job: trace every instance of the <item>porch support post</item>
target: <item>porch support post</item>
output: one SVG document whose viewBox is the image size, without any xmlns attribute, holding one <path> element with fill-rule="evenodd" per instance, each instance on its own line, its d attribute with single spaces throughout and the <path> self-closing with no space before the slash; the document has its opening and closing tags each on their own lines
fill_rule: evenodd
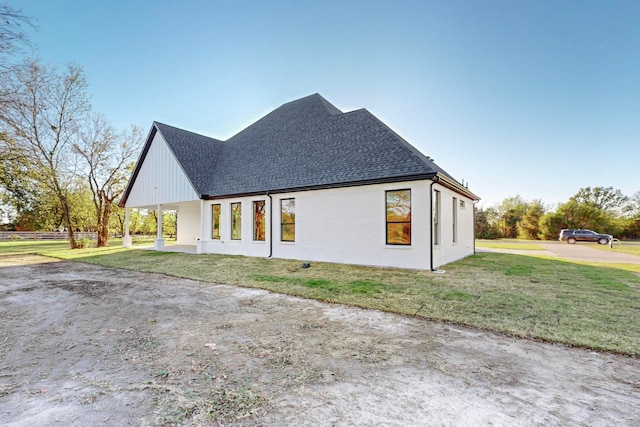
<svg viewBox="0 0 640 427">
<path fill-rule="evenodd" d="M 205 213 L 206 207 L 205 202 L 202 198 L 200 201 L 200 236 L 196 243 L 196 253 L 199 254 L 204 253 L 204 249 L 206 241 L 205 240 Z"/>
<path fill-rule="evenodd" d="M 123 237 L 123 247 L 127 248 L 131 248 L 132 246 L 132 239 L 130 235 L 130 211 L 128 207 L 126 207 L 125 210 L 125 233 Z"/>
<path fill-rule="evenodd" d="M 157 236 L 154 243 L 154 249 L 157 250 L 163 250 L 164 248 L 164 240 L 162 237 L 162 208 L 160 204 L 158 204 L 157 209 Z"/>
</svg>

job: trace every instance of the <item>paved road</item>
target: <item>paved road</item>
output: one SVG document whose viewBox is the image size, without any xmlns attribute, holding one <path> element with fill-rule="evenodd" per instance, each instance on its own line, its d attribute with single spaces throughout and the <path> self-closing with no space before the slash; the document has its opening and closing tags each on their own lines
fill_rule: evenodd
<svg viewBox="0 0 640 427">
<path fill-rule="evenodd" d="M 568 260 L 577 261 L 613 263 L 640 264 L 640 257 L 633 255 L 619 252 L 614 249 L 601 250 L 595 248 L 594 244 L 585 243 L 572 245 L 558 242 L 541 242 L 537 244 L 544 250 L 533 250 L 499 249 L 478 247 L 476 251 L 482 251 L 508 253 L 522 255 L 539 255 L 556 257 Z"/>
<path fill-rule="evenodd" d="M 558 257 L 570 260 L 613 263 L 640 264 L 640 257 L 634 255 L 618 252 L 614 249 L 604 250 L 596 249 L 593 244 L 576 244 L 572 245 L 563 243 L 539 243 L 543 248 Z"/>
</svg>

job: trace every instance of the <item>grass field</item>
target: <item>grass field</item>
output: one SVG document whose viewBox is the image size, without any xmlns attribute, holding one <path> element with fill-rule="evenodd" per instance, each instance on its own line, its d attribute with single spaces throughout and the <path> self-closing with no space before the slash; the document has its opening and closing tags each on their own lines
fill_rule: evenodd
<svg viewBox="0 0 640 427">
<path fill-rule="evenodd" d="M 59 240 L 55 241 L 49 240 L 28 240 L 20 240 L 0 241 L 0 256 L 5 255 L 11 255 L 31 253 L 42 253 L 50 251 L 64 250 L 69 248 L 69 242 L 64 240 Z M 132 241 L 134 246 L 153 246 L 154 242 L 154 238 L 144 237 L 146 238 L 137 238 Z M 121 248 L 122 244 L 122 239 L 109 239 L 109 247 L 117 249 Z M 165 244 L 175 243 L 175 239 L 171 239 L 165 238 Z M 86 251 L 95 250 L 90 248 Z M 91 243 L 95 246 L 95 241 Z"/>
<path fill-rule="evenodd" d="M 602 250 L 607 251 L 627 253 L 633 255 L 640 256 L 640 244 L 636 242 L 632 243 L 624 242 L 619 243 L 614 243 L 612 248 L 607 245 L 595 245 L 596 248 Z"/>
<path fill-rule="evenodd" d="M 71 250 L 58 243 L 28 245 L 2 242 L 0 246 L 0 256 L 20 253 L 35 252 L 60 258 L 140 271 L 161 273 L 211 282 L 266 289 L 280 293 L 456 323 L 513 335 L 635 355 L 640 355 L 640 274 L 607 265 L 595 266 L 535 257 L 497 253 L 481 253 L 443 267 L 447 274 L 438 275 L 427 271 L 377 268 L 313 262 L 311 268 L 301 269 L 301 261 L 206 254 L 200 255 L 122 249 L 116 241 L 112 247 Z"/>
<path fill-rule="evenodd" d="M 476 246 L 480 248 L 498 249 L 517 250 L 544 250 L 544 248 L 538 244 L 539 241 L 531 240 L 507 239 L 499 239 L 495 240 L 476 240 Z M 640 242 L 627 242 L 624 241 L 620 242 L 615 242 L 612 248 L 608 245 L 603 245 L 595 244 L 589 246 L 601 250 L 625 253 L 633 255 L 640 256 Z"/>
<path fill-rule="evenodd" d="M 499 240 L 478 240 L 476 242 L 476 246 L 485 248 L 502 249 L 529 250 L 545 250 L 539 244 L 534 241 L 518 242 L 507 241 Z"/>
</svg>

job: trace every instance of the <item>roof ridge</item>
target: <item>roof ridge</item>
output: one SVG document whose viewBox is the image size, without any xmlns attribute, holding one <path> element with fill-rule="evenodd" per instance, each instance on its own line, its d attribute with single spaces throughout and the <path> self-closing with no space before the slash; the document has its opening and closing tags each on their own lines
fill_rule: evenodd
<svg viewBox="0 0 640 427">
<path fill-rule="evenodd" d="M 341 110 L 336 107 L 326 99 L 323 97 L 318 93 L 317 93 L 313 95 L 317 95 L 320 99 L 325 108 L 333 115 L 344 114 Z"/>
<path fill-rule="evenodd" d="M 344 114 L 341 110 L 336 107 L 325 98 L 317 92 L 310 95 L 305 96 L 301 98 L 287 102 L 283 104 L 271 112 L 274 112 L 283 107 L 302 103 L 306 101 L 315 100 L 319 101 L 327 110 L 331 115 Z"/>
<path fill-rule="evenodd" d="M 209 139 L 218 142 L 224 142 L 224 141 L 199 133 L 191 131 L 174 126 L 163 123 L 162 122 L 154 121 L 153 124 L 154 125 L 162 127 L 170 128 L 181 132 L 190 134 Z"/>
<path fill-rule="evenodd" d="M 310 114 L 315 115 L 314 111 L 321 111 L 322 109 L 328 113 L 328 117 L 333 117 L 344 114 L 344 113 L 328 101 L 318 93 L 315 93 L 298 99 L 284 103 L 277 108 L 271 111 L 235 134 L 225 141 L 228 142 L 234 140 L 244 134 L 246 134 L 272 120 L 276 119 L 281 116 L 296 114 L 304 110 L 306 115 Z"/>
<path fill-rule="evenodd" d="M 352 111 L 355 112 L 365 112 L 377 121 L 392 135 L 397 139 L 397 141 L 410 151 L 415 156 L 423 162 L 429 167 L 433 169 L 437 172 L 446 176 L 455 182 L 461 185 L 457 180 L 450 175 L 436 163 L 431 157 L 426 155 L 413 145 L 407 141 L 384 122 L 368 110 L 365 108 Z"/>
</svg>

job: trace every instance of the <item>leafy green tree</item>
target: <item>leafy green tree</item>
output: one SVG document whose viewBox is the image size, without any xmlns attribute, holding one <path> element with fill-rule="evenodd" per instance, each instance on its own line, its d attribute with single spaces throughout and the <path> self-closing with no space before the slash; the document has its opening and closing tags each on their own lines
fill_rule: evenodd
<svg viewBox="0 0 640 427">
<path fill-rule="evenodd" d="M 124 236 L 125 232 L 125 212 L 124 208 L 121 208 L 115 205 L 111 212 L 110 227 L 109 231 L 121 236 Z M 134 235 L 134 230 L 131 226 L 131 219 L 130 221 L 130 233 Z M 133 211 L 134 210 L 130 210 L 130 218 Z"/>
<path fill-rule="evenodd" d="M 558 240 L 560 229 L 567 228 L 564 216 L 556 211 L 554 212 L 548 212 L 540 218 L 539 227 L 539 234 L 541 239 L 548 240 Z"/>
<path fill-rule="evenodd" d="M 16 215 L 15 226 L 18 231 L 33 231 L 44 230 L 48 231 L 57 230 L 62 230 L 63 216 L 59 201 L 54 195 L 49 192 L 43 191 L 29 195 L 30 200 L 28 205 L 21 205 Z"/>
<path fill-rule="evenodd" d="M 498 227 L 500 231 L 501 237 L 508 238 L 516 238 L 518 235 L 518 226 L 528 208 L 528 204 L 518 195 L 504 199 L 502 202 L 497 208 L 498 218 Z"/>
<path fill-rule="evenodd" d="M 141 212 L 142 217 L 142 221 L 139 229 L 141 233 L 145 236 L 152 235 L 156 233 L 157 227 L 157 214 L 156 210 L 151 209 Z"/>
<path fill-rule="evenodd" d="M 629 201 L 628 197 L 624 196 L 621 192 L 610 187 L 587 187 L 581 189 L 565 203 L 559 205 L 556 211 L 543 216 L 540 223 L 543 238 L 557 238 L 560 230 L 565 228 L 580 229 L 591 229 L 616 235 L 620 234 L 624 229 L 624 223 L 620 220 L 623 212 Z"/>
<path fill-rule="evenodd" d="M 141 131 L 133 125 L 129 132 L 118 132 L 100 115 L 92 115 L 87 121 L 79 133 L 79 137 L 72 147 L 82 160 L 81 165 L 81 174 L 89 187 L 94 205 L 98 247 L 107 246 L 108 242 L 111 214 L 116 200 L 122 194 L 143 138 Z"/>
<path fill-rule="evenodd" d="M 89 189 L 84 185 L 79 186 L 69 193 L 69 202 L 71 207 L 72 217 L 72 226 L 77 230 L 87 232 L 96 232 L 96 225 L 97 221 L 95 212 L 92 201 L 92 195 Z"/>
<path fill-rule="evenodd" d="M 121 236 L 125 236 L 126 218 L 125 209 L 118 206 L 114 205 L 111 212 L 110 231 Z M 146 210 L 136 209 L 130 209 L 129 224 L 130 234 L 134 235 L 142 233 L 141 226 L 144 220 L 144 217 L 141 212 L 143 210 L 146 216 Z"/>
<path fill-rule="evenodd" d="M 157 231 L 157 211 L 153 209 L 141 210 L 140 214 L 142 220 L 138 229 L 143 235 L 154 235 Z M 163 235 L 167 235 L 175 238 L 177 230 L 177 211 L 163 211 L 163 220 L 162 224 L 163 230 Z"/>
<path fill-rule="evenodd" d="M 174 238 L 176 237 L 177 229 L 177 211 L 164 211 L 163 214 L 163 234 L 168 236 Z"/>
<path fill-rule="evenodd" d="M 592 206 L 578 202 L 576 199 L 572 198 L 567 202 L 559 205 L 557 211 L 562 219 L 562 228 L 583 229 L 598 229 L 605 220 L 603 219 L 604 212 Z"/>
<path fill-rule="evenodd" d="M 17 216 L 37 210 L 36 202 L 43 197 L 43 193 L 47 190 L 39 186 L 33 176 L 34 171 L 31 169 L 23 148 L 19 146 L 15 141 L 4 132 L 0 131 L 0 203 L 8 205 L 10 210 L 14 211 Z"/>
<path fill-rule="evenodd" d="M 43 191 L 30 196 L 35 198 L 28 207 L 18 212 L 16 220 L 16 228 L 20 230 L 31 231 L 40 231 L 62 230 L 67 226 L 64 221 L 64 213 L 58 199 L 50 192 Z M 71 219 L 71 223 L 74 230 L 87 231 L 95 231 L 95 216 L 92 208 L 90 194 L 87 188 L 80 186 L 69 191 L 68 198 L 72 214 Z"/>
<path fill-rule="evenodd" d="M 628 197 L 622 194 L 620 190 L 615 189 L 612 187 L 585 187 L 587 188 L 582 188 L 569 200 L 574 200 L 577 204 L 591 208 L 597 212 L 605 212 L 610 213 L 619 212 L 625 206 L 629 199 Z"/>
<path fill-rule="evenodd" d="M 575 195 L 570 198 L 568 202 L 559 206 L 558 212 L 564 215 L 566 228 L 587 229 L 592 229 L 604 232 L 611 232 L 615 231 L 615 218 L 619 217 L 624 207 L 628 201 L 628 197 L 624 196 L 621 192 L 610 187 L 587 187 L 579 190 Z"/>
<path fill-rule="evenodd" d="M 627 206 L 625 210 L 625 214 L 630 217 L 637 219 L 640 219 L 640 191 L 638 191 L 629 198 Z"/>
<path fill-rule="evenodd" d="M 497 239 L 500 234 L 497 224 L 497 220 L 498 214 L 495 208 L 490 207 L 485 209 L 481 208 L 476 208 L 475 218 L 476 238 L 481 239 Z"/>
<path fill-rule="evenodd" d="M 561 229 L 567 228 L 580 229 L 591 229 L 629 238 L 640 238 L 640 191 L 630 198 L 612 187 L 587 187 L 581 189 L 566 202 L 559 205 L 555 211 L 546 212 L 542 200 L 525 201 L 518 195 L 504 199 L 500 204 L 492 208 L 476 210 L 476 237 L 481 238 L 514 237 L 530 239 L 557 239 Z"/>
<path fill-rule="evenodd" d="M 521 220 L 517 225 L 518 231 L 518 238 L 525 239 L 541 239 L 541 219 L 545 213 L 545 209 L 541 200 L 534 200 L 528 204 L 528 207 Z"/>
<path fill-rule="evenodd" d="M 629 199 L 627 205 L 624 210 L 624 222 L 621 233 L 624 238 L 635 239 L 640 239 L 640 191 L 633 194 Z"/>
<path fill-rule="evenodd" d="M 6 140 L 11 141 L 16 145 L 18 153 L 31 170 L 30 178 L 40 187 L 44 188 L 57 198 L 63 213 L 64 224 L 67 229 L 71 248 L 78 247 L 74 232 L 70 195 L 75 190 L 74 173 L 75 162 L 72 143 L 77 136 L 82 121 L 90 109 L 87 93 L 87 84 L 83 70 L 75 65 L 69 65 L 65 71 L 59 72 L 54 68 L 29 59 L 24 64 L 12 66 L 8 72 L 0 74 L 0 86 L 3 96 L 0 111 L 0 128 Z"/>
<path fill-rule="evenodd" d="M 25 177 L 27 164 L 22 161 L 24 157 L 21 148 L 5 129 L 0 128 L 0 202 L 9 204 L 8 210 L 19 208 L 22 212 L 30 209 L 29 200 L 34 198 L 28 196 L 27 181 Z M 33 19 L 24 14 L 21 10 L 15 9 L 7 4 L 1 4 L 0 9 L 0 82 L 9 76 L 12 70 L 10 57 L 15 56 L 31 46 L 31 42 L 24 29 L 29 28 L 36 29 Z M 0 110 L 5 109 L 12 95 L 11 87 L 0 83 Z"/>
</svg>

